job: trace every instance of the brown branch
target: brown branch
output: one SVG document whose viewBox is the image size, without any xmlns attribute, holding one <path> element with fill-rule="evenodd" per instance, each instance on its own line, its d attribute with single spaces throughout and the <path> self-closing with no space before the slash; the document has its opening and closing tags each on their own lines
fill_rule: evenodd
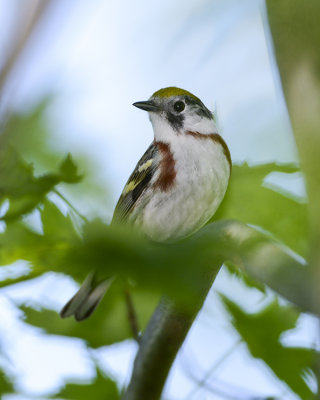
<svg viewBox="0 0 320 400">
<path fill-rule="evenodd" d="M 169 372 L 173 362 L 194 320 L 201 308 L 220 266 L 212 269 L 211 276 L 206 276 L 199 294 L 198 300 L 193 304 L 192 308 L 183 309 L 175 305 L 169 299 L 163 298 L 156 309 L 148 325 L 140 343 L 140 347 L 135 360 L 131 380 L 122 400 L 140 400 L 144 399 L 153 400 L 159 400 Z"/>
<path fill-rule="evenodd" d="M 9 74 L 17 61 L 35 29 L 50 4 L 52 0 L 48 0 L 44 1 L 38 1 L 34 8 L 34 12 L 29 14 L 31 15 L 24 21 L 24 25 L 21 29 L 21 26 L 17 26 L 17 30 L 11 52 L 9 56 L 6 60 L 1 70 L 0 77 L 0 92 L 2 92 L 4 84 L 7 80 Z"/>
<path fill-rule="evenodd" d="M 11 50 L 1 66 L 0 71 L 0 112 L 3 124 L 9 116 L 10 112 L 9 108 L 9 104 L 11 100 L 6 92 L 7 87 L 11 77 L 11 74 L 14 68 L 19 61 L 23 52 L 32 40 L 35 32 L 42 21 L 49 8 L 54 2 L 54 0 L 35 0 L 30 4 L 28 4 L 29 10 L 27 14 L 25 8 L 21 6 L 21 13 L 18 15 L 19 19 L 16 23 L 16 27 L 15 31 L 12 35 L 11 46 Z M 11 87 L 10 95 L 15 92 Z"/>
</svg>

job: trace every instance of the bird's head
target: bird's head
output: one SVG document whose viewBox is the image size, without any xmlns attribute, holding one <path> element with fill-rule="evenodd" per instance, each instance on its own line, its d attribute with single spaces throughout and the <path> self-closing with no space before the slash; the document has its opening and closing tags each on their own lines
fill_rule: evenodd
<svg viewBox="0 0 320 400">
<path fill-rule="evenodd" d="M 206 107 L 199 98 L 187 91 L 176 87 L 168 87 L 157 91 L 146 101 L 140 101 L 133 104 L 135 106 L 143 110 L 148 111 L 154 130 L 156 140 L 163 140 L 165 141 L 174 135 L 178 135 L 187 132 L 198 132 L 202 134 L 209 134 L 216 133 L 217 131 L 213 115 Z"/>
</svg>

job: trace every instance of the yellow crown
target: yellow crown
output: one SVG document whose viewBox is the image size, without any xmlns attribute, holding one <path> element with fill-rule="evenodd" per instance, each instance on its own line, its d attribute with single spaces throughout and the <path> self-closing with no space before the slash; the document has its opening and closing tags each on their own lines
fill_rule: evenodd
<svg viewBox="0 0 320 400">
<path fill-rule="evenodd" d="M 151 97 L 158 97 L 162 98 L 175 96 L 179 96 L 186 95 L 191 97 L 200 102 L 202 101 L 197 97 L 191 93 L 183 89 L 175 87 L 168 87 L 159 90 L 154 93 Z"/>
</svg>

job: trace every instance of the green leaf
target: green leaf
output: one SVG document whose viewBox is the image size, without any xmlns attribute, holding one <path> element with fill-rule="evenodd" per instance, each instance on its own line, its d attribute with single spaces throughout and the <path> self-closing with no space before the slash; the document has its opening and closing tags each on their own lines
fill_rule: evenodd
<svg viewBox="0 0 320 400">
<path fill-rule="evenodd" d="M 60 210 L 51 202 L 45 201 L 41 213 L 41 218 L 43 226 L 43 235 L 35 232 L 21 221 L 15 221 L 8 224 L 4 232 L 0 233 L 0 265 L 8 265 L 18 260 L 25 260 L 30 262 L 30 271 L 28 275 L 8 280 L 1 282 L 1 286 L 33 278 L 50 270 L 63 273 L 66 269 L 64 262 L 66 256 L 70 249 L 80 242 L 80 238 L 69 216 L 64 216 Z M 80 274 L 75 273 L 76 277 L 82 279 L 86 275 L 86 271 L 80 271 Z"/>
<path fill-rule="evenodd" d="M 82 178 L 82 176 L 78 174 L 78 169 L 76 165 L 74 163 L 70 153 L 69 153 L 66 158 L 62 163 L 59 169 L 61 182 L 62 181 L 66 183 L 78 183 Z"/>
<path fill-rule="evenodd" d="M 81 283 L 90 271 L 95 270 L 98 280 L 107 279 L 114 275 L 135 283 L 137 288 L 163 293 L 190 305 L 197 299 L 208 273 L 218 272 L 223 262 L 230 262 L 256 279 L 268 285 L 288 299 L 306 310 L 318 313 L 311 295 L 305 288 L 311 286 L 313 281 L 309 269 L 291 256 L 279 245 L 254 229 L 236 221 L 220 221 L 208 225 L 190 238 L 172 245 L 163 245 L 151 243 L 126 227 L 108 226 L 98 221 L 84 223 L 82 240 L 77 239 L 70 226 L 70 220 L 61 214 L 63 232 L 66 226 L 67 235 L 58 231 L 54 225 L 54 217 L 49 217 L 44 235 L 33 232 L 21 223 L 10 224 L 0 236 L 0 264 L 7 265 L 19 259 L 23 259 L 31 263 L 33 274 L 39 274 L 50 270 L 68 274 Z M 54 207 L 47 213 L 52 216 L 57 211 Z M 47 212 L 45 207 L 42 214 Z"/>
<path fill-rule="evenodd" d="M 74 318 L 61 319 L 57 312 L 43 309 L 39 311 L 25 306 L 21 307 L 25 315 L 27 323 L 44 329 L 50 334 L 61 335 L 80 338 L 85 340 L 90 347 L 96 348 L 124 340 L 132 337 L 125 301 L 123 282 L 114 281 L 101 303 L 90 319 L 80 322 L 75 321 Z M 131 289 L 131 294 L 133 303 L 137 317 L 138 326 L 143 331 L 156 306 L 159 300 L 159 294 L 135 289 Z"/>
<path fill-rule="evenodd" d="M 5 215 L 2 219 L 7 221 L 16 218 L 33 210 L 44 197 L 54 186 L 58 181 L 54 175 L 48 174 L 38 178 L 34 178 L 32 165 L 25 163 L 19 155 L 12 147 L 2 146 L 2 141 L 0 141 L 0 204 L 7 198 L 9 201 L 9 208 Z"/>
<path fill-rule="evenodd" d="M 35 259 L 41 251 L 43 244 L 43 237 L 40 235 L 32 231 L 21 222 L 13 222 L 15 223 L 8 224 L 5 232 L 0 234 L 0 265 L 7 265 L 12 263 L 20 259 L 31 260 Z"/>
<path fill-rule="evenodd" d="M 2 395 L 10 393 L 15 393 L 15 391 L 11 382 L 10 381 L 0 369 L 0 395 Z"/>
<path fill-rule="evenodd" d="M 94 381 L 89 384 L 79 382 L 77 383 L 68 383 L 62 391 L 53 398 L 61 398 L 69 400 L 86 400 L 90 399 L 95 400 L 116 400 L 120 399 L 119 393 L 116 385 L 114 381 L 107 377 L 98 369 L 97 372 L 97 376 Z"/>
<path fill-rule="evenodd" d="M 8 146 L 14 147 L 23 158 L 28 162 L 33 162 L 36 177 L 49 171 L 54 171 L 61 181 L 61 171 L 56 171 L 57 167 L 65 156 L 66 147 L 63 142 L 64 139 L 54 126 L 48 122 L 47 111 L 51 104 L 52 97 L 48 97 L 35 106 L 30 108 L 22 113 L 11 113 L 4 126 L 1 127 L 1 136 L 2 142 L 0 146 L 4 143 Z M 80 185 L 76 185 L 64 184 L 63 191 L 69 199 L 77 202 L 77 208 L 81 207 L 81 211 L 90 212 L 91 216 L 104 215 L 110 212 L 111 203 L 109 194 L 105 185 L 101 185 L 101 173 L 97 173 L 101 166 L 97 160 L 92 158 L 86 151 L 85 154 L 79 154 L 77 149 L 76 158 L 77 164 L 81 165 L 81 170 L 84 177 Z M 67 157 L 62 166 L 63 182 L 77 183 L 80 177 L 71 158 Z M 70 142 L 68 145 L 70 150 Z"/>
<path fill-rule="evenodd" d="M 289 173 L 296 172 L 297 168 L 292 165 L 278 165 L 274 163 L 255 166 L 250 166 L 246 164 L 238 165 L 233 166 L 229 187 L 224 200 L 217 212 L 213 218 L 214 220 L 227 219 L 236 219 L 242 222 L 258 226 L 272 233 L 278 239 L 290 247 L 299 254 L 306 255 L 308 250 L 308 222 L 307 205 L 303 203 L 298 199 L 293 196 L 289 197 L 283 193 L 262 186 L 264 180 L 268 174 L 274 171 Z"/>
<path fill-rule="evenodd" d="M 239 269 L 239 265 L 236 264 L 230 261 L 226 261 L 225 265 L 229 272 L 238 278 L 240 282 L 244 284 L 249 288 L 254 288 L 258 290 L 263 293 L 267 292 L 266 291 L 266 287 L 264 283 L 255 279 L 250 275 L 243 270 L 244 269 Z"/>
<path fill-rule="evenodd" d="M 162 245 L 151 243 L 123 228 L 95 223 L 85 224 L 83 242 L 78 246 L 71 248 L 64 263 L 70 267 L 70 272 L 94 268 L 101 279 L 116 275 L 129 277 L 143 287 L 164 292 L 173 297 L 191 303 L 203 284 L 207 271 L 218 271 L 223 262 L 230 261 L 236 266 L 255 278 L 269 285 L 296 303 L 309 308 L 313 303 L 305 288 L 310 282 L 310 271 L 291 256 L 280 246 L 272 240 L 256 230 L 236 221 L 219 221 L 206 226 L 190 238 L 178 243 L 170 245 Z"/>
<path fill-rule="evenodd" d="M 10 278 L 4 279 L 0 281 L 0 288 L 26 281 L 37 277 L 43 273 L 40 271 L 33 270 L 23 275 L 13 278 L 12 277 Z"/>
<path fill-rule="evenodd" d="M 54 145 L 57 140 L 58 139 L 52 140 L 52 136 L 49 132 L 50 130 L 50 126 L 47 121 L 46 112 L 52 98 L 47 97 L 34 107 L 23 113 L 11 113 L 8 119 L 2 129 L 1 136 L 6 143 L 12 146 L 28 161 L 32 160 L 37 162 L 37 171 L 42 172 L 55 168 L 58 163 L 61 156 L 56 150 Z M 38 167 L 40 163 L 41 167 L 39 171 Z"/>
<path fill-rule="evenodd" d="M 314 395 L 304 379 L 312 369 L 315 358 L 315 354 L 313 350 L 307 348 L 293 347 L 287 347 L 282 344 L 280 340 L 281 334 L 295 327 L 299 314 L 297 311 L 290 306 L 281 306 L 276 299 L 260 312 L 253 314 L 246 313 L 235 303 L 223 295 L 220 295 L 228 311 L 232 317 L 232 323 L 247 345 L 249 350 L 253 357 L 261 359 L 268 365 L 277 377 L 283 381 L 290 387 L 292 391 L 299 395 L 301 399 L 306 400 L 313 398 Z"/>
<path fill-rule="evenodd" d="M 99 280 L 108 278 L 115 275 L 123 277 L 125 280 L 130 279 L 148 290 L 159 290 L 177 298 L 178 297 L 190 303 L 193 301 L 192 297 L 196 295 L 203 282 L 203 273 L 195 274 L 196 270 L 208 268 L 208 258 L 196 250 L 189 242 L 168 246 L 152 243 L 145 238 L 132 231 L 127 227 L 119 226 L 108 226 L 97 220 L 83 225 L 83 241 L 77 246 L 70 249 L 63 263 L 69 267 L 65 272 L 74 276 L 74 271 L 95 270 Z M 214 256 L 211 254 L 211 262 L 214 263 Z"/>
<path fill-rule="evenodd" d="M 3 140 L 0 140 L 0 205 L 7 199 L 9 202 L 9 208 L 5 215 L 1 219 L 7 221 L 17 218 L 32 211 L 39 203 L 43 201 L 46 195 L 60 182 L 73 183 L 79 182 L 81 178 L 77 173 L 77 169 L 69 154 L 61 165 L 59 174 L 49 173 L 36 178 L 33 173 L 33 166 L 25 162 L 14 148 L 7 146 Z"/>
<path fill-rule="evenodd" d="M 51 202 L 47 200 L 44 202 L 44 206 L 41 212 L 41 217 L 42 225 L 45 237 L 50 238 L 51 241 L 54 240 L 58 241 L 75 242 L 79 241 L 80 237 L 76 230 L 71 218 L 70 215 L 65 216 L 59 209 L 56 205 Z"/>
</svg>

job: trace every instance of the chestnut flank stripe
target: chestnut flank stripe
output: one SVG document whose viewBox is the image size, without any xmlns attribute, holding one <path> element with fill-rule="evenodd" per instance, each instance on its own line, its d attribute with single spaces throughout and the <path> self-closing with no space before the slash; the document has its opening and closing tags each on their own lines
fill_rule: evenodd
<svg viewBox="0 0 320 400">
<path fill-rule="evenodd" d="M 232 162 L 230 152 L 226 143 L 220 135 L 216 133 L 208 134 L 202 134 L 198 132 L 188 131 L 184 132 L 188 135 L 198 138 L 203 139 L 210 139 L 215 142 L 219 143 L 222 147 L 230 167 L 230 171 L 231 173 L 232 166 Z"/>
<path fill-rule="evenodd" d="M 159 188 L 163 191 L 167 191 L 171 188 L 174 183 L 176 176 L 175 161 L 171 152 L 169 145 L 163 142 L 155 142 L 155 143 L 161 154 L 162 158 L 160 162 L 160 174 L 157 180 L 154 184 L 154 188 Z"/>
</svg>

